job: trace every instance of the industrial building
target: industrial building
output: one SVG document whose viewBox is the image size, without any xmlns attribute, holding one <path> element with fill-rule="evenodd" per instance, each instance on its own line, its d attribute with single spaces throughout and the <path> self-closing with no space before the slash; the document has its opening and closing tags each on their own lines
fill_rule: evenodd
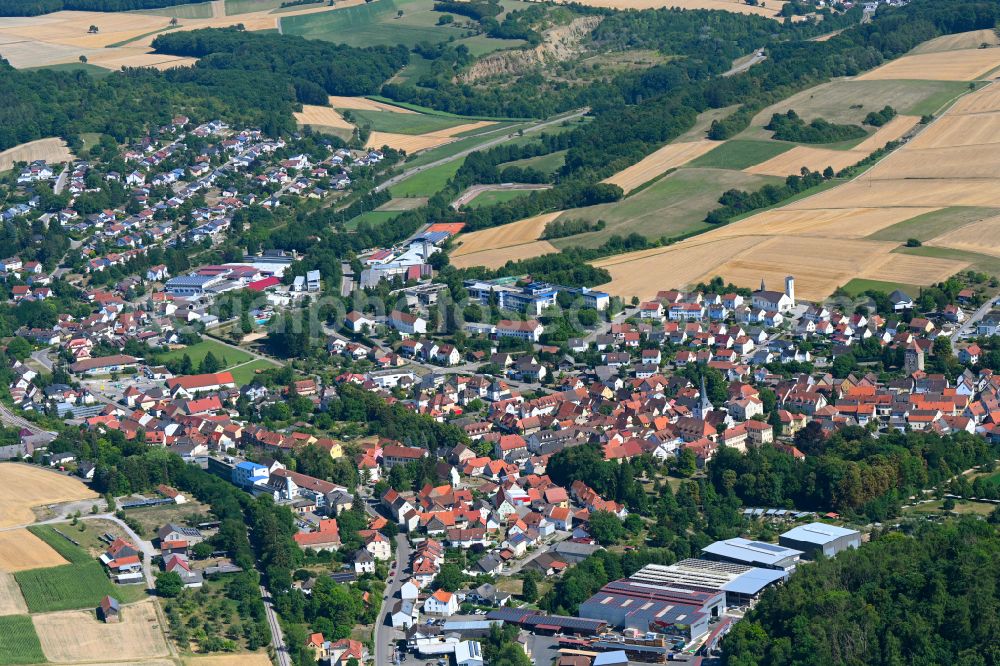
<svg viewBox="0 0 1000 666">
<path fill-rule="evenodd" d="M 559 633 L 583 636 L 592 636 L 605 632 L 609 623 L 600 619 L 554 615 L 547 615 L 536 611 L 510 607 L 504 607 L 489 611 L 486 616 L 486 620 L 497 620 L 518 625 L 535 632 L 542 633 Z"/>
<path fill-rule="evenodd" d="M 801 550 L 806 558 L 815 559 L 820 553 L 826 557 L 833 557 L 838 553 L 849 548 L 859 548 L 861 544 L 861 533 L 858 531 L 818 522 L 814 522 L 806 525 L 798 526 L 784 533 L 779 536 L 779 545 L 786 547 Z"/>
<path fill-rule="evenodd" d="M 753 541 L 742 538 L 733 538 L 727 540 L 714 542 L 701 550 L 705 558 L 717 561 L 729 562 L 762 568 L 779 570 L 789 573 L 793 572 L 803 552 L 799 550 L 758 541 Z"/>
<path fill-rule="evenodd" d="M 726 607 L 738 607 L 751 605 L 757 600 L 764 590 L 787 580 L 789 574 L 783 570 L 767 569 L 728 562 L 713 561 L 700 559 L 686 559 L 669 566 L 649 564 L 644 567 L 630 577 L 631 581 L 647 583 L 712 592 L 725 592 Z"/>
<path fill-rule="evenodd" d="M 620 629 L 631 629 L 641 632 L 650 631 L 683 637 L 688 642 L 708 632 L 710 620 L 721 616 L 725 608 L 725 593 L 676 587 L 661 583 L 636 581 L 628 579 L 621 579 L 607 584 L 597 593 L 580 605 L 579 612 L 580 617 L 601 620 Z"/>
</svg>

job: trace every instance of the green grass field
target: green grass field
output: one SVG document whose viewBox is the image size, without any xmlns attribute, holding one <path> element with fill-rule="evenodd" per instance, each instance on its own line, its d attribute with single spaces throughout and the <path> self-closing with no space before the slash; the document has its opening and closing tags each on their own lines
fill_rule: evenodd
<svg viewBox="0 0 1000 666">
<path fill-rule="evenodd" d="M 349 110 L 355 120 L 355 124 L 362 126 L 368 124 L 376 131 L 414 135 L 419 135 L 448 129 L 469 122 L 467 119 L 446 117 L 431 115 L 404 113 L 400 113 L 389 111 L 354 110 Z"/>
<path fill-rule="evenodd" d="M 118 48 L 139 40 L 149 36 L 176 29 L 181 26 L 168 26 L 155 30 L 118 42 L 106 45 L 106 48 Z"/>
<path fill-rule="evenodd" d="M 367 4 L 317 13 L 283 17 L 280 20 L 283 34 L 300 36 L 356 46 L 391 45 L 401 44 L 411 48 L 421 42 L 439 43 L 459 33 L 453 28 L 436 26 L 440 13 L 432 12 L 433 0 L 376 0 Z M 397 17 L 398 11 L 403 11 L 403 17 Z"/>
<path fill-rule="evenodd" d="M 12 615 L 8 616 L 0 616 L 0 665 L 33 664 L 47 663 L 47 659 L 42 650 L 40 642 L 30 617 L 25 615 Z"/>
<path fill-rule="evenodd" d="M 704 219 L 707 213 L 718 206 L 717 199 L 728 189 L 754 190 L 766 184 L 782 182 L 779 178 L 759 176 L 731 170 L 686 168 L 677 171 L 659 180 L 635 195 L 617 202 L 566 211 L 559 219 L 583 219 L 594 222 L 602 219 L 608 224 L 603 230 L 554 240 L 552 244 L 561 249 L 573 246 L 596 247 L 613 235 L 624 236 L 634 232 L 651 238 L 670 237 L 699 232 L 712 228 Z"/>
<path fill-rule="evenodd" d="M 564 165 L 567 151 L 563 150 L 547 154 L 513 161 L 499 165 L 500 169 L 509 166 L 515 166 L 525 168 L 533 168 L 546 173 L 553 173 Z"/>
<path fill-rule="evenodd" d="M 851 296 L 857 296 L 868 290 L 874 290 L 883 292 L 889 294 L 898 289 L 907 293 L 915 297 L 921 291 L 919 286 L 902 283 L 897 283 L 874 280 L 855 278 L 842 287 Z"/>
<path fill-rule="evenodd" d="M 348 229 L 354 229 L 363 223 L 367 223 L 371 225 L 377 225 L 385 222 L 399 215 L 401 211 L 382 211 L 376 210 L 363 213 L 347 221 L 344 226 Z"/>
<path fill-rule="evenodd" d="M 931 212 L 911 218 L 882 229 L 867 237 L 873 240 L 890 240 L 904 242 L 912 237 L 922 241 L 927 241 L 966 224 L 997 214 L 997 209 L 975 207 L 955 206 Z"/>
<path fill-rule="evenodd" d="M 484 191 L 478 195 L 466 205 L 471 208 L 476 208 L 489 206 L 509 201 L 525 196 L 530 195 L 533 190 L 495 190 L 493 191 Z"/>
<path fill-rule="evenodd" d="M 181 359 L 187 353 L 196 369 L 208 353 L 212 352 L 218 361 L 226 368 L 243 363 L 252 359 L 251 355 L 245 352 L 227 347 L 216 341 L 204 337 L 201 342 L 191 346 L 170 351 L 160 357 L 162 361 Z"/>
<path fill-rule="evenodd" d="M 39 67 L 25 68 L 27 70 L 36 70 L 45 69 L 55 71 L 73 72 L 82 71 L 96 78 L 102 78 L 111 74 L 113 70 L 108 69 L 95 65 L 87 63 L 75 62 L 77 63 L 63 63 Z"/>
<path fill-rule="evenodd" d="M 283 0 L 225 0 L 225 10 L 227 16 L 231 16 L 253 12 L 273 10 L 279 8 Z M 297 5 L 294 9 L 301 9 Z"/>
<path fill-rule="evenodd" d="M 142 585 L 120 586 L 113 583 L 101 565 L 95 559 L 83 563 L 23 571 L 13 574 L 20 587 L 29 611 L 33 613 L 90 608 L 95 608 L 105 595 L 113 595 L 125 604 L 145 597 L 145 592 Z"/>
<path fill-rule="evenodd" d="M 44 525 L 27 527 L 29 531 L 44 541 L 65 559 L 72 564 L 78 564 L 93 561 L 89 553 L 81 547 L 73 544 L 56 532 L 54 526 Z M 77 541 L 83 543 L 80 538 L 80 534 L 77 530 L 66 525 L 60 525 L 58 529 Z"/>
<path fill-rule="evenodd" d="M 158 9 L 146 10 L 140 10 L 133 12 L 151 15 L 162 16 L 181 19 L 196 19 L 211 18 L 213 14 L 211 2 L 203 2 L 201 3 L 178 5 Z"/>
<path fill-rule="evenodd" d="M 730 169 L 739 170 L 761 163 L 778 155 L 792 148 L 794 144 L 780 142 L 732 139 L 725 142 L 689 163 L 690 167 Z"/>
<path fill-rule="evenodd" d="M 726 107 L 706 110 L 698 115 L 695 124 L 687 131 L 675 139 L 670 143 L 677 143 L 690 142 L 705 139 L 708 130 L 714 120 L 721 120 L 729 115 L 739 107 L 736 105 Z"/>
<path fill-rule="evenodd" d="M 454 42 L 454 45 L 465 45 L 473 56 L 480 56 L 496 51 L 510 49 L 519 47 L 527 43 L 526 41 L 517 39 L 513 40 L 493 38 L 482 35 L 475 35 L 475 36 L 459 39 Z"/>
<path fill-rule="evenodd" d="M 447 182 L 457 171 L 464 162 L 464 158 L 455 160 L 417 173 L 391 188 L 391 192 L 394 197 L 418 196 L 429 197 L 443 189 Z"/>
<path fill-rule="evenodd" d="M 238 366 L 231 371 L 235 382 L 241 386 L 251 382 L 256 374 L 256 370 L 266 370 L 278 367 L 275 363 L 264 359 L 258 359 L 251 362 Z"/>
</svg>

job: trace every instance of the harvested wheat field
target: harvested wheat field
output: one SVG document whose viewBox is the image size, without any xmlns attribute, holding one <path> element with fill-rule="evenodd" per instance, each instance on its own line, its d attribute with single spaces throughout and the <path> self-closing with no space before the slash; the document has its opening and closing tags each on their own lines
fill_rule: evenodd
<svg viewBox="0 0 1000 666">
<path fill-rule="evenodd" d="M 4 151 L 0 152 L 0 172 L 10 170 L 15 162 L 21 161 L 30 162 L 36 160 L 45 160 L 50 163 L 67 162 L 75 159 L 73 153 L 69 150 L 65 141 L 59 138 L 46 138 L 22 144 Z"/>
<path fill-rule="evenodd" d="M 1000 113 L 986 111 L 977 113 L 959 113 L 957 108 L 936 120 L 916 136 L 909 144 L 908 149 L 920 149 L 965 146 L 979 146 L 1000 143 Z"/>
<path fill-rule="evenodd" d="M 25 529 L 15 529 L 17 530 L 0 531 L 0 572 L 12 573 L 25 570 L 56 566 L 67 564 L 66 560 L 47 544 L 35 535 Z"/>
<path fill-rule="evenodd" d="M 1000 86 L 993 84 L 971 94 L 967 94 L 959 98 L 942 118 L 957 115 L 983 113 L 1000 111 Z"/>
<path fill-rule="evenodd" d="M 430 135 L 411 135 L 372 131 L 366 144 L 366 148 L 380 148 L 385 146 L 404 151 L 409 154 L 436 147 L 454 141 L 449 137 Z"/>
<path fill-rule="evenodd" d="M 37 467 L 22 464 L 2 463 L 0 467 L 0 527 L 8 527 L 32 523 L 35 519 L 32 507 L 97 497 L 98 495 L 76 479 Z"/>
<path fill-rule="evenodd" d="M 13 575 L 4 572 L 0 572 L 0 616 L 10 615 L 25 614 L 28 612 L 27 608 L 19 587 Z"/>
<path fill-rule="evenodd" d="M 690 10 L 719 10 L 745 14 L 752 14 L 777 19 L 785 2 L 778 0 L 771 0 L 766 3 L 767 7 L 753 6 L 737 0 L 576 0 L 587 6 L 600 7 L 623 10 L 630 9 L 643 10 L 641 9 L 675 8 Z M 795 17 L 801 20 L 802 17 Z"/>
<path fill-rule="evenodd" d="M 354 125 L 348 122 L 334 109 L 329 107 L 313 105 L 303 105 L 302 111 L 294 114 L 295 118 L 299 125 L 311 125 L 322 126 L 353 131 Z"/>
<path fill-rule="evenodd" d="M 946 259 L 894 253 L 886 256 L 883 262 L 864 271 L 859 277 L 866 279 L 896 283 L 909 284 L 930 284 L 944 281 L 953 275 L 967 268 L 970 263 Z"/>
<path fill-rule="evenodd" d="M 883 80 L 898 79 L 921 80 L 972 81 L 984 76 L 1000 65 L 1000 48 L 976 49 L 959 50 L 904 56 L 859 76 L 856 80 Z"/>
<path fill-rule="evenodd" d="M 923 214 L 933 212 L 938 208 L 909 208 L 854 208 L 832 209 L 798 209 L 782 208 L 765 211 L 713 232 L 713 236 L 758 234 L 765 235 L 803 235 L 833 238 L 856 239 L 864 238 L 882 229 Z"/>
<path fill-rule="evenodd" d="M 799 173 L 802 166 L 814 171 L 821 171 L 829 166 L 838 171 L 858 163 L 873 152 L 883 147 L 889 142 L 897 140 L 911 130 L 919 121 L 919 117 L 909 116 L 898 116 L 853 148 L 849 150 L 838 150 L 806 146 L 797 146 L 766 161 L 743 170 L 747 172 L 762 175 L 786 176 Z"/>
<path fill-rule="evenodd" d="M 981 44 L 1000 45 L 1000 38 L 993 29 L 983 29 L 941 36 L 927 41 L 911 50 L 910 54 L 919 54 L 958 50 L 973 49 L 979 48 Z"/>
<path fill-rule="evenodd" d="M 885 159 L 882 167 L 870 175 L 872 180 L 922 179 L 927 178 L 985 179 L 995 181 L 991 183 L 985 183 L 986 187 L 996 187 L 1000 178 L 1000 151 L 996 144 L 950 147 L 899 151 Z"/>
<path fill-rule="evenodd" d="M 559 251 L 547 241 L 538 240 L 544 231 L 546 225 L 560 216 L 562 211 L 535 216 L 509 224 L 460 235 L 458 239 L 460 244 L 451 252 L 451 263 L 459 268 L 480 265 L 492 268 L 503 266 L 507 261 L 524 259 Z"/>
<path fill-rule="evenodd" d="M 328 102 L 331 107 L 346 109 L 366 110 L 375 111 L 386 111 L 407 114 L 415 114 L 416 112 L 412 110 L 373 100 L 363 97 L 337 96 L 330 96 Z"/>
<path fill-rule="evenodd" d="M 948 232 L 929 241 L 925 244 L 985 254 L 1000 257 L 1000 215 L 966 225 Z"/>
<path fill-rule="evenodd" d="M 197 58 L 184 57 L 155 53 L 143 52 L 138 49 L 108 49 L 91 57 L 88 63 L 114 70 L 118 70 L 122 67 L 150 67 L 162 70 L 178 67 L 190 66 L 197 62 Z"/>
<path fill-rule="evenodd" d="M 186 657 L 182 660 L 185 666 L 271 666 L 271 662 L 266 653 L 260 652 L 255 653 L 233 654 L 226 654 Z"/>
<path fill-rule="evenodd" d="M 52 663 L 70 663 L 107 659 L 110 653 L 124 660 L 133 660 L 169 656 L 169 651 L 156 612 L 154 599 L 121 607 L 121 622 L 106 624 L 98 619 L 93 610 L 56 612 L 34 615 L 32 619 L 46 658 Z"/>
<path fill-rule="evenodd" d="M 482 266 L 487 268 L 494 269 L 504 266 L 508 261 L 517 261 L 559 252 L 557 248 L 547 241 L 535 241 L 493 250 L 487 250 L 452 258 L 451 264 L 458 268 L 466 268 L 474 266 Z"/>
<path fill-rule="evenodd" d="M 619 185 L 626 194 L 653 179 L 663 174 L 667 170 L 679 167 L 706 153 L 721 144 L 713 141 L 704 140 L 700 141 L 672 144 L 668 144 L 647 156 L 635 164 L 613 175 L 601 182 Z"/>
<path fill-rule="evenodd" d="M 597 267 L 606 268 L 613 279 L 598 288 L 627 299 L 634 295 L 644 300 L 653 297 L 659 290 L 682 286 L 697 281 L 707 267 L 725 261 L 743 251 L 760 243 L 763 237 L 757 236 L 728 237 L 710 242 L 703 237 L 696 237 L 675 245 L 610 257 L 592 263 Z"/>
<path fill-rule="evenodd" d="M 820 208 L 887 207 L 928 207 L 932 208 L 958 206 L 1000 207 L 1000 182 L 987 180 L 963 179 L 959 177 L 900 180 L 881 179 L 880 165 L 868 173 L 839 187 L 825 191 L 807 199 L 795 202 L 786 207 L 792 209 Z"/>
</svg>

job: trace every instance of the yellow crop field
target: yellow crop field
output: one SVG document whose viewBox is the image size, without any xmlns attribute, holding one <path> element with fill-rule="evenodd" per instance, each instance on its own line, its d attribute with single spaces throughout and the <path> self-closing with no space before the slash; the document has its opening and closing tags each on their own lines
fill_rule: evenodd
<svg viewBox="0 0 1000 666">
<path fill-rule="evenodd" d="M 1000 87 L 994 85 L 990 85 L 972 94 L 965 95 L 958 99 L 950 109 L 945 117 L 963 114 L 983 113 L 994 111 L 1000 111 Z M 941 120 L 939 119 L 935 124 Z"/>
<path fill-rule="evenodd" d="M 449 143 L 456 140 L 456 135 L 495 124 L 489 121 L 479 121 L 464 124 L 441 130 L 418 135 L 412 135 L 396 133 L 372 131 L 365 147 L 372 148 L 380 148 L 387 145 L 398 150 L 402 150 L 410 154 Z"/>
<path fill-rule="evenodd" d="M 142 52 L 136 49 L 107 49 L 90 57 L 89 63 L 114 70 L 124 67 L 149 67 L 164 70 L 176 67 L 184 67 L 192 65 L 197 62 L 197 58 L 183 57 L 154 53 Z"/>
<path fill-rule="evenodd" d="M 707 140 L 673 144 L 668 144 L 647 156 L 635 164 L 615 174 L 601 182 L 619 185 L 626 194 L 668 170 L 681 166 L 717 147 L 720 143 Z"/>
<path fill-rule="evenodd" d="M 46 138 L 18 145 L 7 150 L 0 152 L 0 172 L 10 170 L 15 162 L 22 161 L 28 162 L 36 160 L 45 160 L 50 163 L 67 162 L 75 159 L 73 153 L 69 150 L 65 141 L 59 138 Z"/>
<path fill-rule="evenodd" d="M 411 110 L 362 97 L 334 96 L 330 96 L 328 104 L 332 107 L 346 109 L 366 110 L 375 111 L 386 111 L 407 114 L 413 114 L 417 112 Z"/>
<path fill-rule="evenodd" d="M 851 239 L 864 238 L 882 229 L 911 218 L 938 210 L 937 208 L 908 208 L 873 208 L 803 209 L 782 208 L 765 211 L 713 232 L 713 236 L 760 234 L 765 235 L 804 235 Z"/>
<path fill-rule="evenodd" d="M 971 81 L 978 79 L 1000 66 L 1000 49 L 991 48 L 983 49 L 975 48 L 904 56 L 859 76 L 857 80 L 889 80 L 893 79 Z"/>
<path fill-rule="evenodd" d="M 899 151 L 885 159 L 884 164 L 870 176 L 872 180 L 886 180 L 936 178 L 977 179 L 1000 179 L 1000 151 L 997 144 L 986 144 L 916 150 Z"/>
<path fill-rule="evenodd" d="M 484 251 L 496 249 L 527 243 L 539 239 L 548 223 L 558 218 L 562 211 L 529 217 L 513 223 L 489 228 L 461 235 L 457 239 L 460 244 L 451 254 L 453 258 Z"/>
<path fill-rule="evenodd" d="M 989 29 L 984 29 L 946 35 L 927 41 L 913 49 L 910 53 L 915 54 L 932 53 L 937 52 L 979 48 L 981 44 L 996 45 L 1000 44 L 1000 39 L 994 31 Z"/>
<path fill-rule="evenodd" d="M 458 268 L 465 268 L 473 266 L 483 266 L 487 268 L 495 269 L 504 265 L 509 261 L 518 261 L 560 251 L 547 241 L 534 241 L 526 243 L 493 250 L 485 250 L 477 253 L 465 255 L 452 259 L 451 263 Z"/>
<path fill-rule="evenodd" d="M 785 2 L 778 0 L 770 0 L 766 3 L 766 7 L 749 5 L 739 0 L 578 0 L 584 5 L 624 10 L 629 9 L 638 9 L 676 8 L 690 10 L 700 9 L 719 10 L 745 14 L 752 14 L 778 19 L 780 11 Z"/>
<path fill-rule="evenodd" d="M 985 111 L 979 112 L 959 113 L 957 105 L 954 111 L 936 120 L 911 141 L 908 148 L 917 149 L 994 144 L 1000 142 L 1000 113 Z"/>
<path fill-rule="evenodd" d="M 829 166 L 838 171 L 856 164 L 873 152 L 883 147 L 888 143 L 899 139 L 912 129 L 921 119 L 913 116 L 898 116 L 850 150 L 837 150 L 806 146 L 797 146 L 762 163 L 746 168 L 746 172 L 761 175 L 785 176 L 799 173 L 802 167 L 815 171 L 821 171 Z"/>
<path fill-rule="evenodd" d="M 4 572 L 0 572 L 0 616 L 7 615 L 26 614 L 28 611 L 19 587 L 13 575 Z"/>
<path fill-rule="evenodd" d="M 266 653 L 257 652 L 255 653 L 233 654 L 227 654 L 187 657 L 183 659 L 184 666 L 271 666 L 271 662 Z"/>
<path fill-rule="evenodd" d="M 1000 183 L 993 181 L 953 178 L 930 178 L 922 180 L 899 180 L 881 179 L 882 173 L 877 167 L 873 172 L 839 187 L 827 190 L 808 199 L 790 204 L 787 208 L 795 209 L 814 208 L 877 207 L 925 207 L 971 206 L 1000 207 Z"/>
<path fill-rule="evenodd" d="M 741 287 L 756 288 L 762 280 L 773 285 L 781 284 L 786 275 L 796 276 L 796 294 L 805 299 L 821 299 L 827 296 L 838 286 L 846 283 L 874 266 L 895 247 L 898 243 L 860 240 L 797 236 L 777 236 L 764 241 L 701 275 L 698 280 L 708 280 L 717 274 Z"/>
<path fill-rule="evenodd" d="M 98 496 L 77 479 L 34 466 L 3 462 L 0 466 L 0 527 L 24 525 L 34 522 L 34 514 L 30 508 L 37 506 L 93 498 Z"/>
<path fill-rule="evenodd" d="M 1000 257 L 1000 215 L 972 223 L 946 233 L 931 240 L 926 244 L 937 246 L 986 254 Z"/>
<path fill-rule="evenodd" d="M 0 531 L 0 572 L 11 573 L 31 569 L 57 566 L 68 563 L 63 557 L 42 540 L 24 528 L 14 530 Z"/>
<path fill-rule="evenodd" d="M 303 105 L 302 111 L 294 114 L 297 122 L 301 125 L 313 125 L 329 127 L 348 130 L 353 130 L 354 126 L 348 122 L 334 109 L 329 107 L 313 105 Z"/>
<path fill-rule="evenodd" d="M 169 651 L 156 612 L 154 599 L 121 607 L 121 622 L 107 624 L 97 618 L 92 610 L 59 612 L 34 615 L 32 619 L 46 658 L 53 663 L 72 663 L 105 659 L 111 654 L 123 660 L 132 660 L 169 656 Z"/>
<path fill-rule="evenodd" d="M 859 276 L 865 279 L 908 284 L 927 284 L 941 282 L 968 267 L 970 263 L 946 259 L 895 253 L 887 255 L 881 263 L 866 270 Z"/>
</svg>

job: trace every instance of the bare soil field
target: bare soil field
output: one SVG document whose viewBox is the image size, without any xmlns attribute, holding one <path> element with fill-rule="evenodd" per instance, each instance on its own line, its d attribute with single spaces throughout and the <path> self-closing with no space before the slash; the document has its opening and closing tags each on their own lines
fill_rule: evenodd
<svg viewBox="0 0 1000 666">
<path fill-rule="evenodd" d="M 752 6 L 738 0 L 580 0 L 583 5 L 624 10 L 629 9 L 652 9 L 659 8 L 700 9 L 719 10 L 745 14 L 753 14 L 778 19 L 780 11 L 785 2 L 778 0 L 770 0 L 766 3 L 766 7 Z"/>
<path fill-rule="evenodd" d="M 647 156 L 635 164 L 613 175 L 601 182 L 619 185 L 626 194 L 670 169 L 679 167 L 717 147 L 720 143 L 706 140 L 692 142 L 668 144 Z"/>
<path fill-rule="evenodd" d="M 34 615 L 32 619 L 47 659 L 53 663 L 71 663 L 106 659 L 111 653 L 124 660 L 133 660 L 169 656 L 169 651 L 154 606 L 155 600 L 149 600 L 144 602 L 123 606 L 119 623 L 106 624 L 98 619 L 93 610 L 49 613 Z"/>
<path fill-rule="evenodd" d="M 7 615 L 26 614 L 28 611 L 19 587 L 15 579 L 11 574 L 0 572 L 0 616 Z"/>
<path fill-rule="evenodd" d="M 458 244 L 451 254 L 453 259 L 492 250 L 496 250 L 529 243 L 537 241 L 544 231 L 547 224 L 559 217 L 562 211 L 529 217 L 513 223 L 459 235 Z"/>
<path fill-rule="evenodd" d="M 407 114 L 415 114 L 416 112 L 411 110 L 362 97 L 334 96 L 330 96 L 328 102 L 330 106 L 338 108 L 377 111 L 386 111 Z"/>
<path fill-rule="evenodd" d="M 974 252 L 1000 257 L 1000 215 L 966 225 L 937 237 L 925 244 L 930 245 Z"/>
<path fill-rule="evenodd" d="M 884 261 L 877 266 L 870 267 L 861 274 L 861 278 L 895 283 L 910 284 L 925 284 L 941 282 L 958 272 L 967 268 L 969 263 L 949 259 L 893 253 L 885 257 Z"/>
<path fill-rule="evenodd" d="M 0 152 L 0 172 L 10 170 L 15 162 L 22 161 L 28 162 L 43 159 L 50 163 L 67 162 L 75 159 L 75 155 L 69 150 L 65 141 L 59 138 L 46 138 L 22 144 L 4 151 Z"/>
<path fill-rule="evenodd" d="M 18 529 L 6 531 L 0 531 L 0 572 L 11 573 L 32 569 L 57 566 L 68 563 L 63 557 L 41 539 L 25 529 Z"/>
<path fill-rule="evenodd" d="M 763 175 L 785 176 L 799 173 L 802 166 L 814 171 L 823 171 L 828 165 L 837 172 L 857 163 L 873 152 L 883 147 L 888 143 L 899 139 L 919 123 L 920 118 L 913 116 L 898 116 L 849 151 L 806 146 L 797 146 L 764 162 L 747 168 L 745 172 Z"/>
<path fill-rule="evenodd" d="M 184 666 L 271 666 L 271 662 L 266 653 L 258 652 L 254 653 L 232 654 L 224 654 L 204 656 L 187 657 L 183 659 Z"/>
<path fill-rule="evenodd" d="M 858 77 L 858 80 L 918 79 L 924 80 L 972 81 L 982 77 L 1000 66 L 1000 48 L 977 49 L 979 48 L 908 55 L 887 63 Z"/>
<path fill-rule="evenodd" d="M 6 527 L 29 524 L 35 521 L 32 507 L 49 504 L 94 498 L 98 496 L 77 479 L 41 468 L 24 464 L 2 463 L 0 467 L 0 527 Z"/>
<path fill-rule="evenodd" d="M 313 105 L 303 105 L 303 110 L 294 114 L 295 118 L 299 125 L 315 125 L 347 130 L 353 132 L 354 126 L 343 118 L 335 109 L 329 107 Z"/>
<path fill-rule="evenodd" d="M 994 31 L 989 29 L 984 29 L 942 36 L 928 41 L 915 48 L 909 53 L 915 55 L 920 54 L 979 48 L 981 44 L 1000 45 L 1000 39 Z"/>
</svg>

